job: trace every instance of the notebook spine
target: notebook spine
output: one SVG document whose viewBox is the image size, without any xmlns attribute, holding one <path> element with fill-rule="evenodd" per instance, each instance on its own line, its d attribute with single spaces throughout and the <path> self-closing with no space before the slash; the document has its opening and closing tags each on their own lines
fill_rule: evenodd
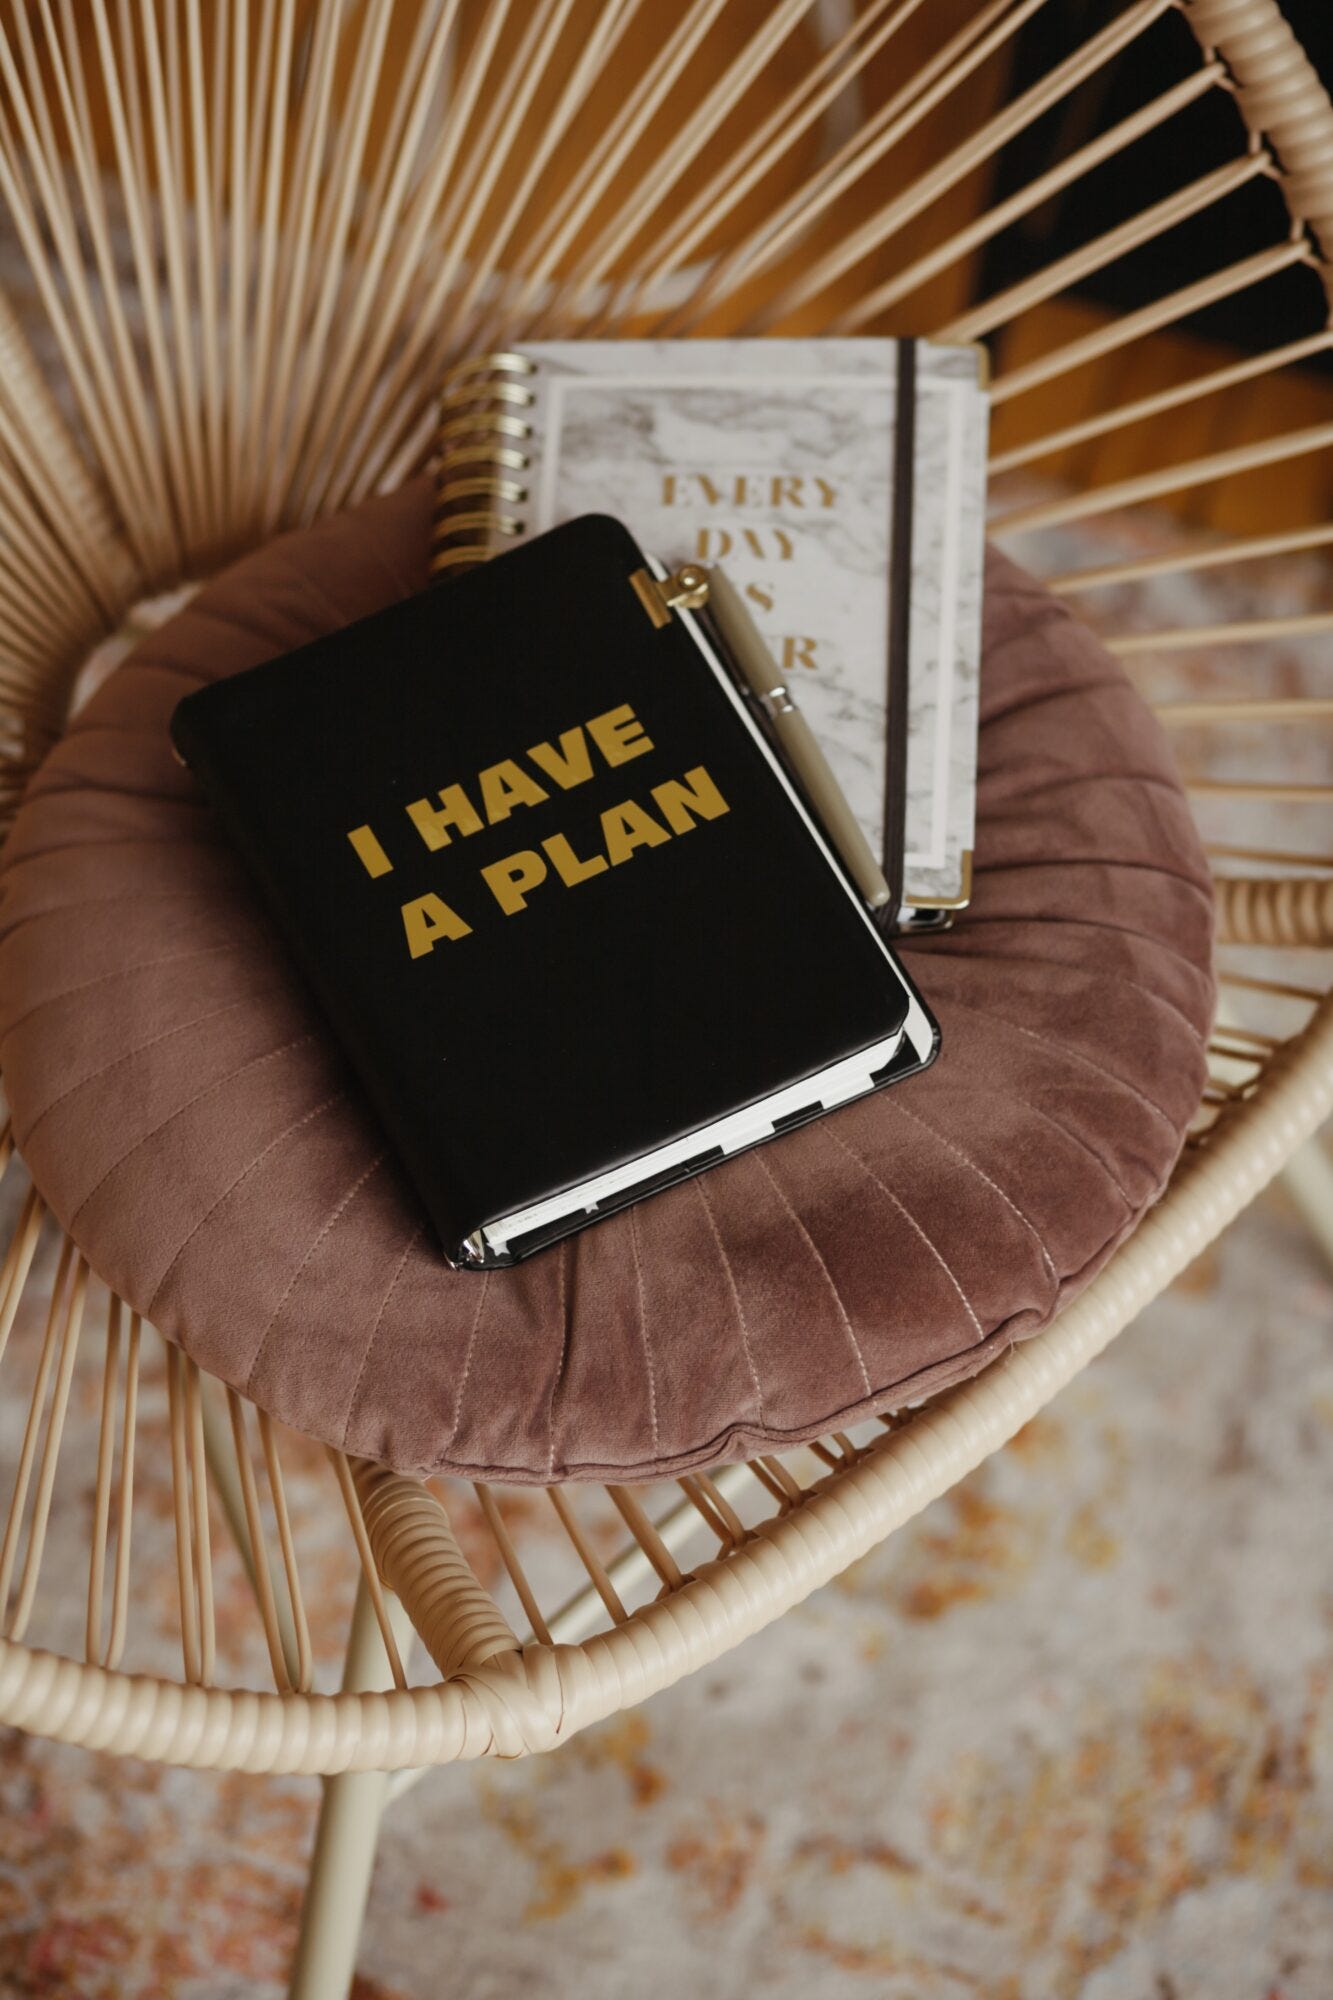
<svg viewBox="0 0 1333 2000">
<path fill-rule="evenodd" d="M 527 415 L 536 398 L 524 378 L 535 374 L 535 363 L 517 352 L 496 352 L 469 358 L 446 373 L 440 398 L 430 567 L 432 580 L 438 582 L 485 561 L 504 541 L 524 534 L 532 427 Z"/>
</svg>

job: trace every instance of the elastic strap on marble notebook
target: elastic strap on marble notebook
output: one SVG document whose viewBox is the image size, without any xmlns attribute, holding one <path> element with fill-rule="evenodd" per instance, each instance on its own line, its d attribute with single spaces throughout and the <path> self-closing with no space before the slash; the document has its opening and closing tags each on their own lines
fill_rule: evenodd
<svg viewBox="0 0 1333 2000">
<path fill-rule="evenodd" d="M 533 374 L 535 363 L 512 351 L 470 357 L 447 372 L 440 397 L 430 564 L 431 580 L 438 581 L 485 561 L 504 539 L 522 536 L 526 524 L 517 510 L 526 504 L 531 426 L 525 414 L 534 401 L 531 388 L 519 378 Z"/>
<path fill-rule="evenodd" d="M 892 525 L 888 572 L 888 631 L 885 724 L 886 731 L 882 869 L 891 893 L 886 909 L 892 921 L 902 906 L 905 860 L 906 778 L 914 470 L 915 458 L 917 343 L 910 338 L 897 342 L 897 379 L 892 472 Z"/>
</svg>

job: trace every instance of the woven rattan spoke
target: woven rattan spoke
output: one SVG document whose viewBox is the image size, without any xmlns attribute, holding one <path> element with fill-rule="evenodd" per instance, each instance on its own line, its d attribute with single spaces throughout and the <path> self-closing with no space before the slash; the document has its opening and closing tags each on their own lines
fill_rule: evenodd
<svg viewBox="0 0 1333 2000">
<path fill-rule="evenodd" d="M 1204 175 L 1123 224 L 1047 266 L 1037 274 L 1001 292 L 938 329 L 940 338 L 951 341 L 974 341 L 1010 323 L 1035 306 L 1064 293 L 1187 220 L 1223 203 L 1225 199 L 1268 170 L 1269 162 L 1263 154 L 1249 154 Z"/>
<path fill-rule="evenodd" d="M 124 531 L 111 506 L 103 484 L 79 452 L 62 419 L 53 415 L 48 395 L 26 393 L 39 374 L 26 336 L 10 300 L 0 291 L 0 403 L 4 404 L 10 436 L 22 440 L 12 445 L 16 460 L 36 463 L 43 469 L 36 477 L 49 481 L 49 493 L 58 500 L 51 518 L 58 527 L 68 522 L 78 527 L 69 551 L 74 561 L 100 578 L 110 614 L 119 603 L 128 568 Z"/>
<path fill-rule="evenodd" d="M 688 74 L 691 61 L 722 10 L 718 0 L 694 0 L 680 12 L 621 106 L 611 116 L 582 167 L 575 166 L 567 183 L 564 202 L 555 205 L 545 230 L 539 229 L 529 254 L 536 254 L 536 264 L 518 274 L 525 281 L 513 305 L 515 324 L 529 334 L 551 331 L 564 324 L 564 315 L 551 299 L 534 321 L 529 312 L 533 301 L 549 282 L 606 194 L 631 159 L 642 159 L 645 135 L 678 81 Z"/>
<path fill-rule="evenodd" d="M 1297 697 L 1288 698 L 1155 702 L 1154 712 L 1166 726 L 1209 724 L 1249 725 L 1276 722 L 1299 723 L 1333 717 L 1333 697 Z M 1219 632 L 1229 639 L 1285 636 L 1333 627 L 1332 615 L 1316 619 L 1270 621 L 1258 627 L 1237 626 L 1193 629 L 1187 636 L 1193 643 L 1213 645 Z M 1159 635 L 1144 635 L 1146 650 L 1151 650 Z M 1173 643 L 1186 643 L 1186 634 L 1170 634 Z"/>
<path fill-rule="evenodd" d="M 993 476 L 1122 430 L 1329 351 L 1333 346 L 1333 332 L 1324 331 L 1268 352 L 1192 377 L 1170 388 L 1116 407 L 992 456 L 989 467 Z M 1139 575 L 1165 574 L 1171 559 L 1164 558 L 1135 572 Z M 1090 572 L 1084 581 L 1107 580 L 1105 573 Z M 1049 578 L 1047 587 L 1058 587 Z M 1067 579 L 1064 588 L 1073 587 Z"/>
<path fill-rule="evenodd" d="M 718 128 L 733 109 L 738 94 L 760 73 L 773 50 L 780 46 L 792 28 L 810 9 L 810 0 L 788 0 L 775 8 L 698 106 L 691 111 L 643 184 L 645 208 L 617 221 L 602 237 L 566 286 L 560 289 L 540 324 L 554 329 L 570 311 L 580 312 L 582 303 L 606 280 L 614 264 L 652 216 L 659 204 L 670 195 L 681 173 L 693 158 L 706 151 Z M 899 25 L 909 9 L 905 9 L 888 24 L 889 30 Z"/>
<path fill-rule="evenodd" d="M 578 1517 L 574 1503 L 561 1486 L 553 1486 L 546 1489 L 551 1506 L 611 1619 L 617 1624 L 623 1624 L 628 1615 L 624 1604 Z"/>
<path fill-rule="evenodd" d="M 84 265 L 30 116 L 22 82 L 13 65 L 6 36 L 0 27 L 0 72 L 12 100 L 14 127 L 0 109 L 0 190 L 26 255 L 82 417 L 93 440 L 119 514 L 150 572 L 170 563 L 174 550 L 165 530 L 168 523 L 152 510 L 166 505 L 166 482 L 151 453 L 151 428 L 102 223 L 100 192 L 92 193 L 83 156 L 87 138 L 71 133 L 75 159 L 83 165 L 84 220 L 90 228 L 117 364 L 133 371 L 125 400 L 99 326 Z M 49 257 L 37 209 L 30 200 L 22 166 L 23 150 L 13 126 L 28 147 L 36 188 L 45 199 L 57 264 Z"/>
<path fill-rule="evenodd" d="M 1225 646 L 1266 644 L 1315 635 L 1333 630 L 1333 611 L 1258 620 L 1239 620 L 1223 624 L 1177 628 L 1156 632 L 1138 632 L 1107 640 L 1108 649 L 1120 657 Z M 1320 697 L 1291 698 L 1288 703 L 1214 704 L 1210 715 L 1206 703 L 1177 705 L 1182 709 L 1194 708 L 1200 712 L 1186 719 L 1222 721 L 1307 721 L 1333 711 L 1333 707 Z M 1164 710 L 1170 720 L 1170 705 Z"/>
<path fill-rule="evenodd" d="M 705 1523 L 717 1537 L 723 1550 L 738 1546 L 745 1536 L 744 1524 L 712 1478 L 705 1474 L 681 1476 L 679 1484 Z"/>
<path fill-rule="evenodd" d="M 755 1488 L 750 1467 L 734 1463 L 720 1468 L 712 1475 L 698 1475 L 678 1481 L 688 1499 L 653 1519 L 627 1488 L 606 1488 L 631 1530 L 631 1539 L 601 1566 L 603 1578 L 620 1601 L 619 1593 L 630 1594 L 655 1573 L 665 1594 L 686 1580 L 674 1558 L 690 1546 L 701 1523 L 718 1531 L 716 1522 L 724 1524 L 718 1539 L 736 1548 L 749 1534 L 733 1504 L 747 1488 L 768 1495 L 764 1487 Z M 595 1579 L 565 1601 L 549 1620 L 552 1639 L 568 1644 L 587 1635 L 596 1622 L 598 1604 L 609 1609 Z M 675 1585 L 665 1581 L 673 1569 L 677 1572 Z M 621 1503 L 628 1498 L 630 1514 Z M 650 1541 L 656 1554 L 648 1553 Z"/>
<path fill-rule="evenodd" d="M 842 243 L 817 260 L 787 290 L 750 323 L 747 331 L 764 332 L 820 293 L 890 239 L 912 219 L 975 170 L 1129 44 L 1166 10 L 1169 0 L 1139 0 L 1074 54 L 1013 102 L 881 210 L 871 222 L 851 231 Z M 937 88 L 940 98 L 952 90 L 975 65 L 975 56 L 946 73 Z M 938 99 L 929 93 L 904 119 L 902 130 L 907 131 Z M 1020 24 L 1026 10 L 1021 7 L 1002 24 L 1005 36 Z M 990 54 L 990 44 L 983 43 L 982 53 Z"/>
<path fill-rule="evenodd" d="M 918 290 L 923 284 L 1038 208 L 1041 204 L 1169 120 L 1216 85 L 1223 73 L 1216 64 L 1205 66 L 1051 167 L 1004 201 L 994 204 L 980 217 L 866 295 L 837 320 L 838 333 L 854 333 Z"/>
<path fill-rule="evenodd" d="M 0 1608 L 6 1638 L 22 1639 L 30 1618 L 40 1570 L 57 1465 L 86 1298 L 88 1266 L 68 1239 L 64 1239 L 16 1474 L 13 1497 L 0 1556 Z M 42 1441 L 24 1559 L 13 1604 L 9 1599 L 39 1433 Z M 42 1419 L 53 1362 L 55 1366 L 54 1385 L 43 1431 Z"/>
<path fill-rule="evenodd" d="M 1260 284 L 1295 265 L 1310 263 L 1306 244 L 1290 239 L 1230 264 L 1131 313 L 1111 319 L 1096 330 L 1060 346 L 1032 362 L 997 374 L 991 386 L 991 401 L 998 406 L 1131 345 L 1206 308 Z"/>
<path fill-rule="evenodd" d="M 538 1643 L 551 1644 L 551 1635 L 524 1567 L 504 1521 L 492 1488 L 478 1481 L 474 1489 L 505 1569 L 510 1578 L 529 1623 L 529 1630 Z"/>
<path fill-rule="evenodd" d="M 258 1412 L 258 1425 L 286 1587 L 290 1626 L 285 1611 L 281 1612 L 285 1648 L 295 1650 L 295 1685 L 303 1691 L 311 1687 L 313 1671 L 313 1654 L 291 1518 L 289 1510 L 276 1428 L 265 1411 Z"/>
<path fill-rule="evenodd" d="M 993 530 L 1008 533 L 1057 525 L 1132 506 L 1311 453 L 1327 451 L 1333 444 L 1333 421 L 1235 447 L 1113 483 L 1076 496 L 1002 513 L 991 521 Z"/>
<path fill-rule="evenodd" d="M 215 1652 L 212 1567 L 201 1413 L 199 1409 L 197 1369 L 175 1347 L 168 1347 L 166 1359 L 172 1483 L 175 1523 L 178 1595 L 185 1680 L 206 1684 L 212 1680 Z"/>
<path fill-rule="evenodd" d="M 132 1530 L 133 1480 L 141 1324 L 137 1314 L 129 1314 L 120 1447 L 119 1498 L 116 1519 L 116 1546 L 109 1634 L 103 1646 L 103 1608 L 106 1562 L 109 1542 L 123 1307 L 113 1293 L 108 1304 L 102 1399 L 89 1578 L 85 1655 L 90 1663 L 114 1668 L 122 1656 L 127 1628 Z"/>
<path fill-rule="evenodd" d="M 678 1587 L 682 1580 L 681 1572 L 666 1544 L 631 1489 L 617 1485 L 607 1485 L 606 1490 L 643 1553 L 665 1588 L 670 1589 Z"/>
<path fill-rule="evenodd" d="M 344 1454 L 330 1449 L 328 1456 L 333 1467 L 346 1510 L 366 1586 L 369 1592 L 394 1684 L 400 1688 L 406 1687 L 406 1676 L 379 1572 L 372 1549 L 360 1498 L 350 1464 Z"/>
<path fill-rule="evenodd" d="M 28 1278 L 45 1214 L 44 1203 L 35 1187 L 29 1187 L 0 1272 L 0 1358 L 3 1358 Z"/>
<path fill-rule="evenodd" d="M 296 1637 L 290 1620 L 280 1620 L 275 1580 L 270 1565 L 242 1399 L 233 1389 L 227 1390 L 227 1402 L 243 1520 L 234 1522 L 233 1529 L 260 1609 L 275 1685 L 281 1692 L 300 1686 L 308 1688 L 310 1673 L 308 1634 L 305 1660 L 298 1660 Z M 226 1503 L 224 1477 L 219 1468 L 220 1450 L 209 1453 L 214 1475 Z"/>
<path fill-rule="evenodd" d="M 819 215 L 875 166 L 878 160 L 909 134 L 973 72 L 994 55 L 1043 4 L 1044 0 L 990 0 L 943 47 L 933 53 L 856 132 L 756 229 L 702 273 L 685 301 L 656 325 L 659 336 L 692 331 L 711 304 L 756 275 L 790 243 L 811 231 Z"/>
<path fill-rule="evenodd" d="M 591 323 L 591 330 L 613 329 L 617 322 L 631 323 L 668 278 L 683 268 L 698 247 L 818 120 L 922 4 L 923 0 L 873 0 L 819 59 L 774 111 L 761 121 L 674 219 L 667 216 L 650 254 L 649 266 L 605 305 Z"/>
<path fill-rule="evenodd" d="M 1186 776 L 1186 789 L 1198 798 L 1207 796 L 1253 801 L 1273 801 L 1278 804 L 1295 805 L 1322 805 L 1333 803 L 1333 783 L 1324 784 L 1291 782 L 1277 778 L 1269 780 L 1251 780 Z"/>
<path fill-rule="evenodd" d="M 1283 873 L 1311 869 L 1333 869 L 1333 855 L 1310 852 L 1295 852 L 1288 849 L 1278 850 L 1262 846 L 1249 846 L 1215 842 L 1206 842 L 1205 851 L 1211 858 L 1250 861 Z"/>
<path fill-rule="evenodd" d="M 1045 577 L 1046 587 L 1058 594 L 1069 594 L 1175 574 L 1210 570 L 1333 546 L 1333 524 L 1321 524 L 1307 528 L 1235 539 L 1197 548 L 1183 548 L 1160 556 L 1140 558 L 1129 562 L 1112 563 Z"/>
</svg>

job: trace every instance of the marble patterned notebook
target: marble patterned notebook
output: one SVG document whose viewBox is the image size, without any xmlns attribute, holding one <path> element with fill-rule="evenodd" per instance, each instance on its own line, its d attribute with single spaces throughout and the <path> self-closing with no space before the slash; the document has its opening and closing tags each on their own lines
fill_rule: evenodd
<svg viewBox="0 0 1333 2000">
<path fill-rule="evenodd" d="M 465 365 L 451 377 L 458 413 L 446 426 L 440 501 L 461 561 L 590 511 L 616 514 L 662 562 L 722 561 L 741 592 L 891 881 L 900 882 L 903 923 L 928 923 L 969 900 L 973 844 L 987 408 L 977 349 L 880 338 L 537 342 Z"/>
</svg>

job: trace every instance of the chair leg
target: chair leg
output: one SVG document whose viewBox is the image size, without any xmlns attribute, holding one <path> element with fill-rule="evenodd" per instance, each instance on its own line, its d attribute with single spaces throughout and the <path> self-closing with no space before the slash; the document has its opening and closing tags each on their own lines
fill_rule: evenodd
<svg viewBox="0 0 1333 2000">
<path fill-rule="evenodd" d="M 289 2000 L 343 2000 L 350 1993 L 384 1808 L 389 1796 L 390 1774 L 372 1771 L 345 1773 L 325 1779 L 295 1958 L 288 1992 Z M 359 1580 L 343 1675 L 344 1692 L 388 1686 L 388 1662 L 365 1580 Z M 411 1632 L 397 1599 L 387 1599 L 404 1659 Z"/>
</svg>

